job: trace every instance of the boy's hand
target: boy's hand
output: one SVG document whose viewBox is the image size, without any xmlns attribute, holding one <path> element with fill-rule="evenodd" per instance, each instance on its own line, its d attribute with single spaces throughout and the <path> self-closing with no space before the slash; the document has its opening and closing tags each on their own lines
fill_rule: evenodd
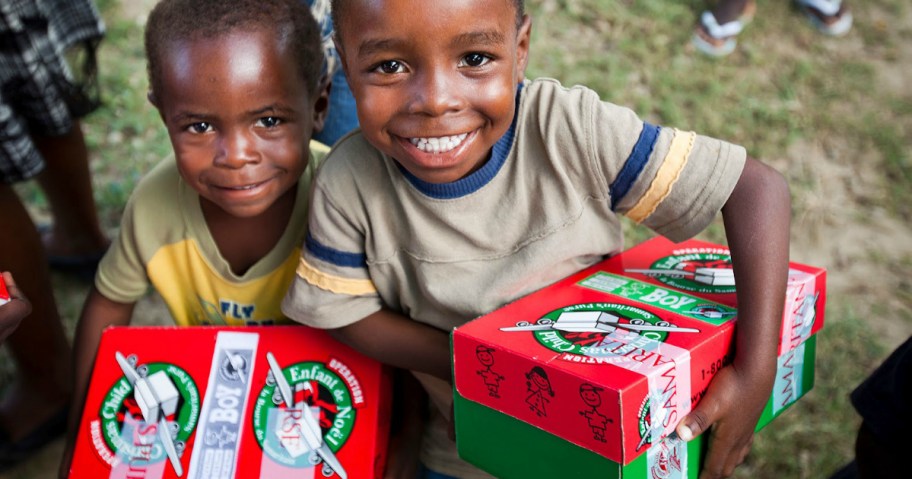
<svg viewBox="0 0 912 479">
<path fill-rule="evenodd" d="M 699 479 L 710 479 L 731 477 L 737 465 L 742 463 L 750 450 L 756 425 L 772 390 L 775 368 L 774 366 L 769 374 L 765 371 L 749 372 L 741 371 L 732 365 L 721 370 L 713 379 L 704 398 L 677 426 L 676 431 L 681 439 L 688 441 L 703 433 L 712 426 L 710 433 L 706 458 Z"/>
<path fill-rule="evenodd" d="M 18 326 L 21 321 L 31 313 L 32 307 L 29 301 L 16 285 L 10 272 L 3 272 L 2 277 L 6 284 L 7 291 L 9 292 L 10 298 L 9 302 L 0 307 L 0 343 L 7 338 Z"/>
</svg>

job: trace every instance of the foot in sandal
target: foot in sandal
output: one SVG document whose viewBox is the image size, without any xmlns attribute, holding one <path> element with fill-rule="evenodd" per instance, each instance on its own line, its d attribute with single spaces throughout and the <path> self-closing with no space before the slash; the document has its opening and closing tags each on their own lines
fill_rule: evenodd
<svg viewBox="0 0 912 479">
<path fill-rule="evenodd" d="M 692 40 L 695 47 L 704 54 L 713 57 L 723 57 L 733 52 L 737 44 L 736 38 L 753 17 L 756 7 L 754 0 L 726 0 L 718 3 L 714 9 L 705 11 L 701 14 L 700 21 L 695 30 Z"/>
<path fill-rule="evenodd" d="M 830 36 L 842 36 L 849 32 L 853 23 L 853 16 L 842 0 L 795 0 L 796 5 L 807 17 L 814 27 L 818 29 L 820 32 Z"/>
</svg>

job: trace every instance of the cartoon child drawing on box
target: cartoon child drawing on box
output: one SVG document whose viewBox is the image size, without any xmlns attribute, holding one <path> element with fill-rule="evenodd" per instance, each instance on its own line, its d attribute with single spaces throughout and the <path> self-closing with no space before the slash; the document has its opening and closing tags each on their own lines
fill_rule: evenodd
<svg viewBox="0 0 912 479">
<path fill-rule="evenodd" d="M 604 389 L 585 383 L 580 386 L 580 396 L 585 404 L 593 408 L 590 410 L 579 411 L 579 414 L 587 419 L 595 439 L 601 442 L 606 442 L 605 434 L 608 422 L 614 422 L 605 415 L 600 413 L 597 409 L 601 404 L 601 398 L 599 392 Z"/>
<path fill-rule="evenodd" d="M 482 377 L 491 397 L 500 398 L 498 391 L 499 389 L 499 382 L 505 378 L 491 369 L 494 363 L 493 349 L 480 344 L 476 349 L 476 356 L 479 361 L 485 368 L 477 371 L 477 374 Z"/>
<path fill-rule="evenodd" d="M 527 390 L 530 394 L 527 396 L 526 401 L 532 411 L 536 413 L 539 417 L 543 417 L 547 415 L 545 407 L 549 400 L 545 397 L 545 393 L 554 398 L 555 393 L 551 387 L 550 382 L 544 369 L 538 366 L 532 368 L 529 372 L 525 374 L 527 381 Z"/>
</svg>

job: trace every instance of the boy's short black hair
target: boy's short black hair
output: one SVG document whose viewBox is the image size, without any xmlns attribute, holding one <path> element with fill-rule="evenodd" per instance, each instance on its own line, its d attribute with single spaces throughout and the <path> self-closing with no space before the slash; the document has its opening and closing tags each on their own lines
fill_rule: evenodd
<svg viewBox="0 0 912 479">
<path fill-rule="evenodd" d="M 351 0 L 331 0 L 331 10 L 332 20 L 335 30 L 335 34 L 338 35 L 339 29 L 345 14 L 343 7 Z M 516 14 L 516 24 L 517 28 L 521 25 L 525 14 L 524 7 L 524 0 L 511 0 L 515 6 Z"/>
<path fill-rule="evenodd" d="M 162 0 L 154 8 L 148 18 L 145 33 L 145 47 L 150 87 L 153 94 L 160 90 L 162 54 L 169 44 L 178 40 L 212 39 L 237 31 L 265 31 L 274 32 L 277 41 L 287 45 L 295 57 L 302 78 L 310 92 L 316 92 L 320 81 L 323 58 L 320 29 L 306 5 L 301 0 Z"/>
</svg>

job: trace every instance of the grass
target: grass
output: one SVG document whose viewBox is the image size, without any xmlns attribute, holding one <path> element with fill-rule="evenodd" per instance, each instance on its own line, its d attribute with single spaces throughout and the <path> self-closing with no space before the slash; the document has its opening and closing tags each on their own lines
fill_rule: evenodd
<svg viewBox="0 0 912 479">
<path fill-rule="evenodd" d="M 851 1 L 857 24 L 848 38 L 832 39 L 819 36 L 786 1 L 761 2 L 754 22 L 740 35 L 738 51 L 723 61 L 700 57 L 689 44 L 692 27 L 705 2 L 694 0 L 528 0 L 528 9 L 535 19 L 528 77 L 553 76 L 567 85 L 579 83 L 590 86 L 606 100 L 631 107 L 650 122 L 689 129 L 745 145 L 751 155 L 773 165 L 787 177 L 792 187 L 794 216 L 793 241 L 801 242 L 816 227 L 835 223 L 857 228 L 870 226 L 875 213 L 907 223 L 912 217 L 912 168 L 909 152 L 912 141 L 912 99 L 905 89 L 901 64 L 912 63 L 908 45 L 912 44 L 912 6 L 902 0 Z M 758 436 L 748 461 L 735 473 L 738 478 L 825 478 L 850 457 L 858 419 L 848 401 L 848 393 L 890 350 L 868 321 L 879 315 L 896 317 L 899 324 L 912 325 L 912 257 L 896 257 L 886 248 L 871 246 L 870 265 L 897 279 L 890 298 L 844 288 L 829 299 L 827 325 L 820 337 L 816 388 Z M 170 144 L 156 112 L 145 98 L 147 88 L 140 22 L 125 16 L 125 1 L 99 0 L 109 31 L 100 53 L 104 107 L 86 120 L 84 127 L 90 148 L 98 206 L 104 226 L 114 235 L 124 205 L 136 182 L 158 161 L 170 153 Z M 88 285 L 54 276 L 60 306 L 71 330 Z M 47 216 L 45 202 L 36 188 L 27 184 L 17 188 L 38 216 Z M 632 245 L 653 234 L 625 220 L 627 242 Z M 843 258 L 826 258 L 833 280 L 852 265 Z M 725 238 L 718 221 L 700 237 L 720 243 Z M 0 357 L 7 376 L 10 365 Z"/>
</svg>

